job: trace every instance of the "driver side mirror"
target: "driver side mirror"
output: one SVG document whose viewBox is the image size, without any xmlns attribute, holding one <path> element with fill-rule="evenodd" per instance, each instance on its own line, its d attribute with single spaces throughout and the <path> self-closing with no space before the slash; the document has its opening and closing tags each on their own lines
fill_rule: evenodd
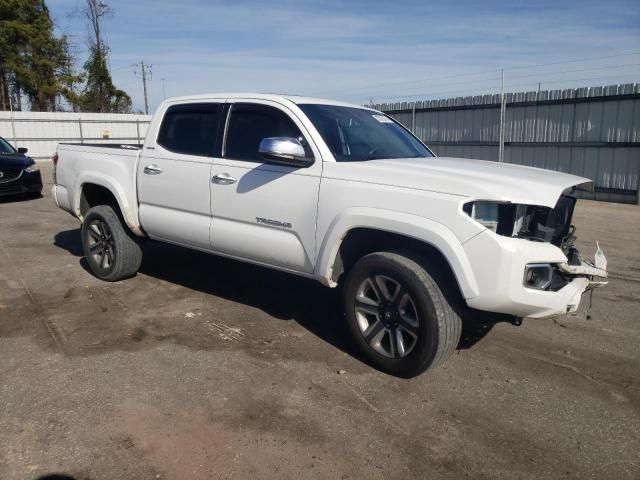
<svg viewBox="0 0 640 480">
<path fill-rule="evenodd" d="M 306 157 L 305 149 L 297 138 L 289 137 L 269 137 L 264 139 L 260 142 L 259 149 L 259 153 L 266 162 L 281 165 L 299 167 L 308 167 L 313 164 L 313 158 Z"/>
<path fill-rule="evenodd" d="M 20 147 L 17 149 L 18 153 L 22 154 L 26 154 L 28 152 L 28 148 L 22 147 Z"/>
</svg>

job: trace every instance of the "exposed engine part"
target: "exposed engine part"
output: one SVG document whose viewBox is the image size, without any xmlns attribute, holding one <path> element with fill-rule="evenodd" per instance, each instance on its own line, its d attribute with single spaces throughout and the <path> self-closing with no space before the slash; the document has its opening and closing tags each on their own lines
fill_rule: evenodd
<svg viewBox="0 0 640 480">
<path fill-rule="evenodd" d="M 573 264 L 580 264 L 578 254 L 574 247 L 575 237 L 575 228 L 571 223 L 576 202 L 576 198 L 566 194 L 560 197 L 555 207 L 551 208 L 541 206 L 483 201 L 471 202 L 464 205 L 464 209 L 472 218 L 499 235 L 523 238 L 533 241 L 548 242 L 560 247 Z"/>
</svg>

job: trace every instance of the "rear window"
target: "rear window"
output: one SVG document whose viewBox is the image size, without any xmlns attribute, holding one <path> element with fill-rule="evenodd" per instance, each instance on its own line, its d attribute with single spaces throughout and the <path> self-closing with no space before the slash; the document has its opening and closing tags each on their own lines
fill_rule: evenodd
<svg viewBox="0 0 640 480">
<path fill-rule="evenodd" d="M 216 139 L 222 108 L 221 104 L 204 103 L 206 104 L 193 104 L 172 106 L 166 111 L 160 127 L 157 143 L 169 151 L 182 154 L 213 157 L 216 150 Z"/>
</svg>

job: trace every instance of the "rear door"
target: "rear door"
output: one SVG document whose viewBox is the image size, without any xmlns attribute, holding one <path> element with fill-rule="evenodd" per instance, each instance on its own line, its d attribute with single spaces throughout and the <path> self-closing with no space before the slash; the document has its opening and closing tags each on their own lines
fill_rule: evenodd
<svg viewBox="0 0 640 480">
<path fill-rule="evenodd" d="M 211 200 L 212 221 L 211 230 L 211 242 L 213 251 L 264 264 L 303 273 L 312 273 L 315 254 L 315 235 L 318 195 L 322 166 L 320 154 L 315 146 L 309 143 L 310 136 L 294 112 L 277 103 L 265 100 L 246 101 L 230 100 L 230 109 L 223 146 L 222 158 L 215 158 L 212 167 Z M 307 152 L 307 157 L 315 157 L 315 162 L 308 168 L 299 168 L 266 163 L 258 153 L 260 141 L 268 137 L 294 137 L 300 139 Z"/>
<path fill-rule="evenodd" d="M 209 230 L 211 221 L 210 174 L 213 157 L 219 153 L 224 103 L 199 102 L 171 105 L 167 107 L 158 130 L 157 138 L 146 141 L 138 169 L 138 183 L 139 213 L 141 224 L 148 235 L 152 238 L 202 249 L 210 249 Z"/>
</svg>

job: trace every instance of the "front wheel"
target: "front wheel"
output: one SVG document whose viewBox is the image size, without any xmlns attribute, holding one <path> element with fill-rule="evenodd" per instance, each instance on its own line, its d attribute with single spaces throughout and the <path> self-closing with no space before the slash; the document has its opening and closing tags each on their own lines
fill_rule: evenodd
<svg viewBox="0 0 640 480">
<path fill-rule="evenodd" d="M 440 275 L 432 275 L 415 259 L 408 255 L 389 252 L 376 252 L 361 258 L 353 267 L 347 276 L 344 291 L 344 302 L 347 321 L 356 344 L 365 357 L 378 368 L 393 375 L 409 378 L 415 376 L 444 361 L 456 348 L 461 334 L 461 320 L 444 295 L 434 277 L 439 279 Z"/>
<path fill-rule="evenodd" d="M 111 206 L 105 205 L 100 205 L 90 209 L 85 216 L 82 226 L 82 240 L 85 256 L 92 272 L 100 279 L 113 282 L 133 276 L 137 273 L 142 261 L 142 252 L 140 241 L 131 233 Z"/>
</svg>

